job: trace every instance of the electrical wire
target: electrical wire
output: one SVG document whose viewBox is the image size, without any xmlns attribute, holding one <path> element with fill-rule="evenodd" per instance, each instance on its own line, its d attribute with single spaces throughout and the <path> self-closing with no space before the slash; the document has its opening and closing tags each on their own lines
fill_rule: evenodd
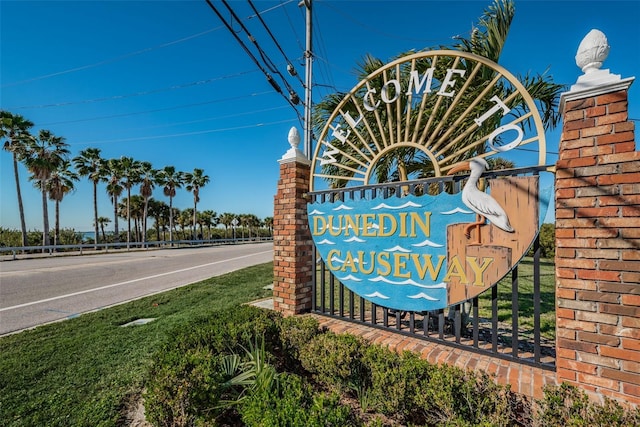
<svg viewBox="0 0 640 427">
<path fill-rule="evenodd" d="M 261 15 L 255 7 L 251 0 L 247 0 L 252 9 L 273 41 L 277 48 L 283 56 L 287 62 L 287 69 L 289 72 L 289 74 L 297 78 L 304 87 L 304 83 L 295 69 L 292 63 L 289 59 L 279 43 L 276 39 L 268 26 L 264 20 L 263 20 Z"/>
<path fill-rule="evenodd" d="M 151 47 L 132 52 L 116 57 L 104 60 L 99 62 L 61 71 L 27 79 L 2 85 L 0 87 L 4 88 L 18 85 L 57 76 L 84 70 L 116 62 L 135 56 L 155 50 L 180 43 L 202 36 L 221 29 L 223 27 L 217 27 L 172 41 Z"/>
<path fill-rule="evenodd" d="M 46 123 L 40 126 L 49 126 L 53 125 L 74 123 L 83 122 L 113 118 L 124 117 L 156 112 L 167 111 L 216 103 L 226 102 L 257 96 L 265 95 L 272 93 L 269 91 L 262 92 L 228 98 L 215 100 L 211 100 L 197 103 L 187 104 L 170 107 L 141 111 L 103 116 L 88 118 Z"/>
<path fill-rule="evenodd" d="M 94 145 L 107 143 L 126 142 L 149 140 L 158 139 L 173 138 L 206 134 L 239 130 L 253 128 L 262 127 L 279 124 L 294 122 L 297 119 L 287 119 L 278 121 L 263 123 L 218 129 L 214 129 L 181 133 L 160 135 L 158 136 L 149 136 L 117 139 L 97 141 L 91 141 L 79 143 L 68 143 L 71 145 L 89 144 Z"/>
<path fill-rule="evenodd" d="M 290 104 L 298 116 L 298 120 L 302 123 L 302 118 L 298 110 L 288 97 L 283 94 L 282 90 L 277 83 L 265 68 L 264 68 L 253 54 L 239 37 L 230 25 L 210 0 L 205 0 L 209 6 L 223 23 L 227 29 L 241 46 L 245 52 L 251 59 L 265 76 L 270 84 L 278 93 L 284 97 L 286 101 Z M 226 7 L 230 9 L 230 7 L 224 2 Z"/>
<path fill-rule="evenodd" d="M 257 70 L 248 70 L 229 75 L 222 76 L 168 87 L 143 91 L 122 95 L 115 95 L 108 97 L 97 98 L 85 100 L 62 102 L 51 104 L 46 104 L 26 106 L 11 107 L 7 107 L 8 110 L 33 109 L 56 107 L 74 105 L 94 103 L 102 102 L 106 101 L 124 99 L 133 97 L 142 96 L 169 91 L 207 84 L 217 81 L 244 76 L 244 75 L 257 72 Z"/>
<path fill-rule="evenodd" d="M 281 74 L 276 66 L 260 46 L 256 39 L 249 31 L 234 11 L 226 0 L 222 0 L 222 2 L 229 11 L 234 19 L 238 22 L 242 29 L 246 34 L 249 39 L 254 45 L 267 68 L 272 72 L 278 75 L 283 82 L 289 94 L 289 101 L 291 104 L 295 104 L 299 103 L 299 97 L 289 84 L 285 77 Z M 271 80 L 268 79 L 272 86 L 274 85 Z"/>
</svg>

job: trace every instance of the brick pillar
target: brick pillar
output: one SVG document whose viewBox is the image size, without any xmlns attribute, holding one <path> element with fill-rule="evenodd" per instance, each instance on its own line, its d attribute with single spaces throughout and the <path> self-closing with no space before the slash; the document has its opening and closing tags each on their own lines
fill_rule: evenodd
<svg viewBox="0 0 640 427">
<path fill-rule="evenodd" d="M 561 108 L 563 127 L 556 170 L 556 260 L 557 382 L 565 381 L 581 387 L 597 400 L 606 396 L 634 406 L 640 405 L 640 153 L 635 150 L 634 123 L 628 120 L 627 92 L 634 78 L 623 80 L 605 70 L 598 70 L 598 76 L 582 76 L 569 92 L 562 95 Z"/>
<path fill-rule="evenodd" d="M 280 176 L 274 201 L 274 217 L 273 221 L 274 237 L 274 309 L 286 315 L 298 314 L 308 311 L 311 307 L 312 252 L 313 244 L 308 224 L 307 213 L 307 201 L 304 196 L 309 191 L 310 163 L 297 147 L 300 140 L 296 129 L 292 128 L 289 134 L 289 141 L 292 148 L 279 160 L 280 166 Z"/>
</svg>

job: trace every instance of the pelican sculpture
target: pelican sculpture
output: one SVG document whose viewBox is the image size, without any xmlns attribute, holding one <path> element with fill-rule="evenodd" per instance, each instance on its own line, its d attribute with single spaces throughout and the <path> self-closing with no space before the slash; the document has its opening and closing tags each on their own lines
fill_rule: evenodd
<svg viewBox="0 0 640 427">
<path fill-rule="evenodd" d="M 474 222 L 465 227 L 465 235 L 469 240 L 471 233 L 471 229 L 475 227 L 477 231 L 477 238 L 473 245 L 481 245 L 480 227 L 485 224 L 485 220 L 489 220 L 493 224 L 499 228 L 507 232 L 512 232 L 514 231 L 504 210 L 490 195 L 478 189 L 478 181 L 481 176 L 489 167 L 488 163 L 482 158 L 475 158 L 469 161 L 461 163 L 450 170 L 448 174 L 451 175 L 461 171 L 468 170 L 472 171 L 469 178 L 462 191 L 462 200 L 464 204 L 477 214 L 476 222 Z"/>
</svg>

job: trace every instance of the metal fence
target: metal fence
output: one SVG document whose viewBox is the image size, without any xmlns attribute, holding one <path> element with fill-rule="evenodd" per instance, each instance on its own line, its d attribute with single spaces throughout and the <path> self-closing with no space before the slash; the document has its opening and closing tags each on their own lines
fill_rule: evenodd
<svg viewBox="0 0 640 427">
<path fill-rule="evenodd" d="M 106 243 L 93 244 L 95 243 L 82 244 L 35 246 L 0 247 L 0 255 L 4 255 L 7 258 L 15 260 L 21 257 L 34 256 L 58 256 L 74 254 L 80 255 L 122 251 L 158 249 L 205 246 L 231 245 L 264 241 L 272 241 L 273 237 L 252 237 L 250 238 L 218 239 L 208 239 L 186 240 L 136 242 Z"/>
<path fill-rule="evenodd" d="M 477 297 L 465 302 L 441 310 L 424 312 L 409 312 L 390 309 L 366 300 L 345 287 L 328 269 L 322 260 L 314 250 L 314 270 L 312 286 L 312 309 L 314 313 L 387 330 L 417 338 L 542 368 L 550 370 L 555 370 L 555 341 L 552 333 L 542 334 L 541 321 L 543 305 L 547 314 L 555 314 L 555 292 L 541 292 L 541 262 L 539 241 L 536 237 L 529 256 L 512 270 L 510 276 Z M 310 194 L 312 202 L 340 201 L 379 197 L 400 197 L 408 191 L 413 194 L 434 193 L 446 191 L 455 193 L 461 191 L 461 183 L 465 176 L 452 176 L 401 183 L 367 186 L 338 190 L 317 191 Z M 490 179 L 500 176 L 536 175 L 546 167 L 531 168 L 487 173 L 483 176 Z M 545 324 L 548 332 L 554 331 L 554 319 L 551 325 Z M 548 268 L 547 274 L 553 274 L 553 268 Z"/>
</svg>

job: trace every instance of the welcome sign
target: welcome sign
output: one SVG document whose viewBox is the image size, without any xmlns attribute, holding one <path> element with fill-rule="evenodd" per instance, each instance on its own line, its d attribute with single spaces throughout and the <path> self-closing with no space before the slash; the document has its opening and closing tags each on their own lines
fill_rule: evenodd
<svg viewBox="0 0 640 427">
<path fill-rule="evenodd" d="M 313 157 L 311 189 L 353 187 L 384 182 L 384 173 L 394 168 L 394 181 L 409 179 L 406 165 L 419 159 L 424 164 L 423 173 L 435 178 L 467 169 L 471 172 L 461 193 L 412 195 L 405 191 L 401 196 L 364 198 L 340 201 L 316 201 L 308 205 L 309 226 L 317 249 L 329 270 L 346 286 L 361 296 L 381 306 L 408 311 L 424 311 L 442 308 L 474 297 L 503 278 L 525 254 L 537 234 L 548 203 L 548 195 L 540 195 L 538 176 L 493 179 L 488 193 L 480 185 L 481 175 L 489 168 L 485 158 L 504 153 L 524 145 L 534 146 L 538 152 L 538 164 L 542 165 L 546 156 L 541 120 L 533 101 L 518 81 L 500 66 L 475 55 L 450 51 L 434 51 L 407 56 L 384 66 L 370 75 L 344 97 L 326 123 Z"/>
</svg>

